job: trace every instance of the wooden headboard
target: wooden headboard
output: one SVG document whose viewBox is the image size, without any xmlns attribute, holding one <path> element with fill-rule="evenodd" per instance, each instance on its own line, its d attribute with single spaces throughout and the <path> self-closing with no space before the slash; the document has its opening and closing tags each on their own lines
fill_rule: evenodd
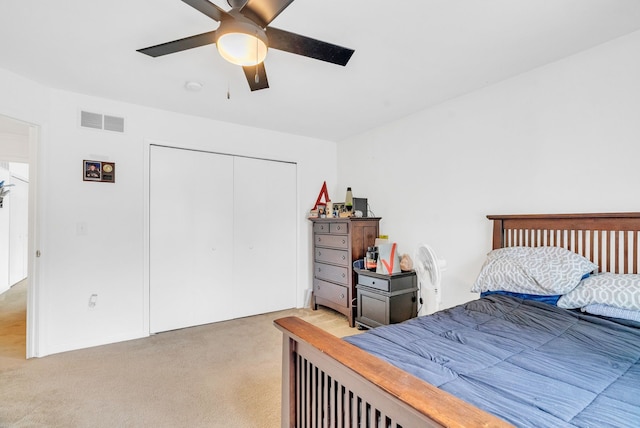
<svg viewBox="0 0 640 428">
<path fill-rule="evenodd" d="M 515 246 L 559 246 L 582 255 L 598 265 L 600 272 L 625 273 L 638 273 L 640 237 L 640 212 L 628 213 L 556 214 L 492 215 L 486 217 L 493 221 L 493 249 Z"/>
</svg>

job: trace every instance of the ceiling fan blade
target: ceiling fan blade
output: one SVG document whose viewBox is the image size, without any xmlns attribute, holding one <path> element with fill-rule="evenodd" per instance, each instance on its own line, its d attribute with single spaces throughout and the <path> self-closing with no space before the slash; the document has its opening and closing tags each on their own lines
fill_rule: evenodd
<svg viewBox="0 0 640 428">
<path fill-rule="evenodd" d="M 213 31 L 204 33 L 173 41 L 137 50 L 137 51 L 153 57 L 156 57 L 178 52 L 206 45 L 215 43 L 215 35 L 216 31 Z"/>
<path fill-rule="evenodd" d="M 263 62 L 255 66 L 242 66 L 246 77 L 251 90 L 254 91 L 269 88 L 265 67 Z M 256 69 L 257 71 L 257 82 L 256 79 Z"/>
<path fill-rule="evenodd" d="M 344 66 L 346 65 L 354 52 L 354 50 L 314 39 L 308 37 L 271 27 L 267 27 L 266 32 L 269 43 L 269 48 L 276 49 L 320 60 Z"/>
<path fill-rule="evenodd" d="M 223 18 L 228 16 L 228 13 L 214 4 L 206 0 L 181 0 L 185 3 L 191 6 L 212 19 L 216 21 L 221 21 Z"/>
<path fill-rule="evenodd" d="M 239 10 L 243 15 L 264 28 L 270 23 L 288 6 L 294 1 L 292 0 L 248 0 L 247 3 Z"/>
</svg>

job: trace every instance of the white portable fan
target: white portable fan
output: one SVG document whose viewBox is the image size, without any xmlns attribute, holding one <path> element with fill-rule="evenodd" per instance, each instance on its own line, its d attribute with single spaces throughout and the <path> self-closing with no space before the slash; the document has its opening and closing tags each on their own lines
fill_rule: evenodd
<svg viewBox="0 0 640 428">
<path fill-rule="evenodd" d="M 432 313 L 438 311 L 441 303 L 441 273 L 446 263 L 443 260 L 439 260 L 431 247 L 425 244 L 419 245 L 414 254 L 414 268 L 418 278 L 420 295 L 423 289 L 427 291 L 426 302 L 426 313 Z M 422 297 L 420 297 L 420 303 L 422 303 Z"/>
</svg>

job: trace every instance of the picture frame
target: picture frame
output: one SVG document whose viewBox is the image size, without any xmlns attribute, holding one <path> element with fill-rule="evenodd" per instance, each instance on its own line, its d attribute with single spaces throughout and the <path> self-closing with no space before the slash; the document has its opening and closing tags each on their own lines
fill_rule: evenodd
<svg viewBox="0 0 640 428">
<path fill-rule="evenodd" d="M 333 211 L 339 213 L 344 212 L 345 210 L 345 203 L 343 202 L 334 202 L 333 205 Z"/>
<path fill-rule="evenodd" d="M 108 162 L 92 160 L 83 160 L 83 181 L 104 182 L 111 183 L 115 182 L 115 162 Z"/>
</svg>

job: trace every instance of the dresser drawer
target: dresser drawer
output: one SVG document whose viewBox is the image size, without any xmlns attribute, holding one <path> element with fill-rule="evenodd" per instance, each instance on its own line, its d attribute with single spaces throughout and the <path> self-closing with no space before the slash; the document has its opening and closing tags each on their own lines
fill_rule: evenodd
<svg viewBox="0 0 640 428">
<path fill-rule="evenodd" d="M 314 292 L 315 296 L 320 298 L 325 299 L 345 307 L 348 307 L 348 292 L 347 287 L 342 286 L 328 282 L 323 281 L 318 279 L 314 279 Z"/>
<path fill-rule="evenodd" d="M 404 272 L 390 275 L 379 274 L 360 269 L 356 269 L 357 277 L 357 284 L 360 286 L 364 286 L 369 288 L 392 293 L 404 290 L 417 289 L 417 278 L 415 272 Z"/>
<path fill-rule="evenodd" d="M 330 223 L 318 222 L 317 222 L 313 224 L 313 232 L 316 233 L 330 233 Z"/>
<path fill-rule="evenodd" d="M 341 250 L 324 248 L 316 247 L 315 252 L 315 261 L 322 262 L 332 263 L 347 266 L 349 265 L 349 254 L 347 250 Z"/>
<path fill-rule="evenodd" d="M 314 277 L 325 280 L 335 282 L 340 284 L 349 285 L 350 283 L 350 275 L 348 267 L 335 266 L 321 263 L 315 263 L 314 272 Z"/>
<path fill-rule="evenodd" d="M 346 223 L 331 223 L 330 226 L 330 233 L 333 234 L 347 234 L 349 230 L 349 224 L 345 222 Z"/>
<path fill-rule="evenodd" d="M 368 276 L 362 274 L 358 274 L 358 284 L 361 285 L 372 288 L 384 291 L 390 291 L 389 282 L 391 282 L 387 279 L 384 279 Z"/>
<path fill-rule="evenodd" d="M 346 249 L 349 247 L 349 241 L 347 236 L 332 235 L 324 234 L 316 234 L 314 239 L 316 247 L 317 246 L 329 247 L 333 248 Z"/>
</svg>

